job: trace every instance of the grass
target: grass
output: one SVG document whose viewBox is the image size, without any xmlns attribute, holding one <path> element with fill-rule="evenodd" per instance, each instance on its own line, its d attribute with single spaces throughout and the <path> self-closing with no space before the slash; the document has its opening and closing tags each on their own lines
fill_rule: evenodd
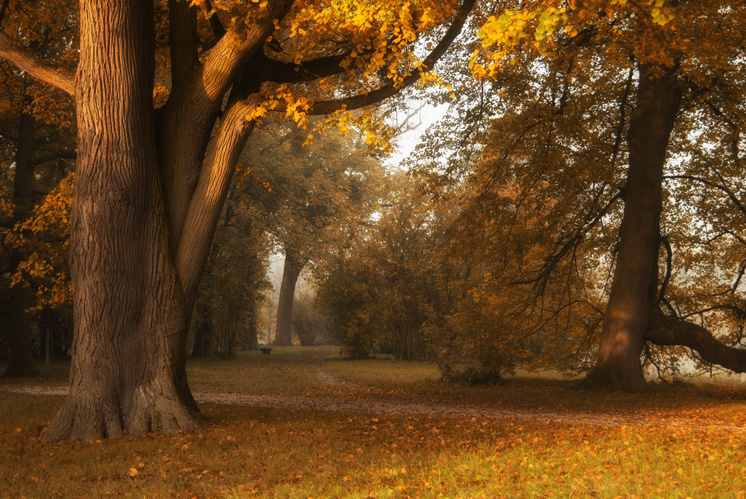
<svg viewBox="0 0 746 499">
<path fill-rule="evenodd" d="M 213 358 L 193 359 L 188 362 L 188 377 L 192 390 L 197 391 L 230 392 L 260 394 L 278 393 L 295 395 L 314 393 L 318 388 L 316 377 L 322 360 L 330 356 L 338 356 L 340 348 L 331 346 L 315 346 L 311 347 L 272 347 L 271 355 L 264 355 L 257 351 L 238 352 L 235 359 L 221 360 Z"/>
<path fill-rule="evenodd" d="M 203 430 L 169 436 L 155 435 L 98 442 L 40 443 L 39 436 L 63 398 L 4 392 L 0 383 L 0 497 L 304 497 L 396 498 L 403 497 L 746 497 L 746 435 L 692 428 L 612 427 L 472 418 L 391 417 L 205 405 Z M 486 388 L 443 385 L 436 380 L 432 365 L 380 360 L 357 362 L 339 360 L 330 348 L 291 348 L 273 350 L 269 357 L 248 352 L 229 362 L 206 360 L 190 362 L 189 369 L 194 390 L 258 393 L 277 392 L 312 395 L 321 393 L 313 382 L 320 369 L 367 387 L 367 396 L 430 398 L 453 402 L 556 408 L 589 411 L 596 405 L 614 413 L 657 415 L 688 413 L 694 421 L 743 422 L 746 405 L 741 387 L 654 387 L 651 393 L 628 396 L 567 391 L 567 382 L 518 378 L 505 386 Z M 339 391 L 336 396 L 358 397 Z"/>
</svg>

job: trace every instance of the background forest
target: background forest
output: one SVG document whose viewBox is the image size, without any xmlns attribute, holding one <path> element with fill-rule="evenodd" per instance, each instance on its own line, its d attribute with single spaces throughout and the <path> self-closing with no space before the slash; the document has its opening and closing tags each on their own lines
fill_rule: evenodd
<svg viewBox="0 0 746 499">
<path fill-rule="evenodd" d="M 260 344 L 340 344 L 344 355 L 358 359 L 384 354 L 400 359 L 436 361 L 445 379 L 493 383 L 519 368 L 588 373 L 587 382 L 636 392 L 645 375 L 673 376 L 716 369 L 746 372 L 744 274 L 746 267 L 744 155 L 746 112 L 746 8 L 738 2 L 614 2 L 477 2 L 459 37 L 423 82 L 372 110 L 312 119 L 295 109 L 295 123 L 271 112 L 256 126 L 243 149 L 222 210 L 196 298 L 187 349 L 190 355 L 232 358 L 238 349 L 257 349 Z M 72 100 L 4 60 L 1 64 L 0 141 L 1 312 L 0 355 L 8 357 L 7 377 L 35 375 L 34 360 L 66 357 L 72 345 L 72 297 L 68 260 L 76 127 Z M 25 45 L 49 59 L 70 65 L 76 49 L 59 41 L 77 25 L 72 17 L 4 2 L 0 19 L 6 32 L 19 29 Z M 412 154 L 394 165 L 386 157 L 416 119 L 415 97 L 447 111 L 442 119 L 430 125 Z M 270 260 L 284 260 L 276 305 L 271 299 Z M 433 44 L 426 40 L 410 54 Z"/>
</svg>

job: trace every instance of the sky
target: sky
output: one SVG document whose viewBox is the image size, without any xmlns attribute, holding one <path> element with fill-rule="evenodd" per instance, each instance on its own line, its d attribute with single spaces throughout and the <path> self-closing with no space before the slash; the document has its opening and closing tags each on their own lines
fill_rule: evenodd
<svg viewBox="0 0 746 499">
<path fill-rule="evenodd" d="M 394 149 L 393 153 L 389 156 L 385 162 L 387 166 L 396 167 L 412 153 L 414 149 L 419 142 L 421 136 L 427 129 L 431 125 L 443 117 L 446 113 L 448 109 L 447 105 L 434 106 L 426 101 L 409 100 L 409 110 L 414 111 L 420 108 L 416 115 L 411 118 L 409 130 L 398 137 L 395 143 L 393 143 Z M 406 113 L 399 113 L 399 120 L 402 121 L 406 118 Z M 394 127 L 402 123 L 393 123 Z"/>
</svg>

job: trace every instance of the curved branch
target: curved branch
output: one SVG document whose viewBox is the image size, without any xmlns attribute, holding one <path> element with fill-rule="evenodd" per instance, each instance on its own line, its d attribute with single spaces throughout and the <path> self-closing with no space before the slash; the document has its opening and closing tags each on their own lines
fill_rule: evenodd
<svg viewBox="0 0 746 499">
<path fill-rule="evenodd" d="M 570 250 L 575 248 L 582 240 L 584 235 L 598 223 L 599 223 L 611 208 L 621 197 L 621 191 L 617 191 L 613 197 L 589 220 L 586 218 L 587 221 L 576 230 L 572 237 L 562 244 L 557 244 L 559 250 L 548 257 L 539 269 L 536 277 L 528 280 L 511 282 L 512 285 L 534 284 L 539 283 L 547 279 L 554 269 Z M 596 203 L 604 191 L 602 189 L 595 198 Z"/>
<path fill-rule="evenodd" d="M 666 236 L 661 236 L 660 241 L 663 244 L 666 251 L 666 273 L 664 277 L 663 281 L 660 287 L 658 297 L 658 302 L 662 302 L 669 282 L 671 277 L 672 271 L 672 250 L 670 242 Z"/>
<path fill-rule="evenodd" d="M 339 55 L 328 56 L 301 62 L 298 64 L 281 62 L 266 56 L 263 51 L 258 51 L 252 61 L 251 67 L 261 67 L 268 72 L 265 80 L 277 83 L 295 83 L 311 81 L 341 73 L 346 69 L 340 65 L 350 54 L 350 51 Z"/>
<path fill-rule="evenodd" d="M 37 159 L 32 162 L 32 166 L 35 167 L 47 162 L 59 159 L 70 159 L 74 160 L 77 159 L 77 153 L 73 151 L 66 151 L 58 153 L 48 155 Z"/>
<path fill-rule="evenodd" d="M 47 63 L 26 48 L 19 45 L 4 33 L 0 32 L 0 56 L 13 64 L 33 77 L 62 90 L 69 94 L 74 96 L 75 90 L 75 78 L 73 74 L 61 66 L 55 66 Z"/>
<path fill-rule="evenodd" d="M 657 345 L 672 346 L 685 346 L 697 352 L 701 359 L 709 363 L 718 365 L 738 373 L 746 372 L 746 349 L 730 347 L 717 341 L 710 331 L 699 325 L 673 317 L 666 316 L 656 307 L 651 313 L 651 317 L 645 335 L 645 339 Z"/>
<path fill-rule="evenodd" d="M 466 20 L 474 5 L 477 0 L 464 0 L 451 25 L 440 41 L 414 72 L 397 84 L 389 84 L 372 91 L 362 94 L 345 98 L 325 101 L 316 101 L 306 113 L 313 115 L 328 114 L 342 110 L 348 111 L 361 108 L 379 102 L 396 94 L 405 88 L 417 82 L 423 74 L 432 70 L 436 63 L 445 53 L 455 39 L 460 33 Z"/>
</svg>

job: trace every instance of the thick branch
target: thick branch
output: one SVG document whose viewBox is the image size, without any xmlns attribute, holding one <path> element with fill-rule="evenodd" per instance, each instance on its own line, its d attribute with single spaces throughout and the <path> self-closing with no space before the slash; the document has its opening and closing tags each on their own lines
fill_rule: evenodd
<svg viewBox="0 0 746 499">
<path fill-rule="evenodd" d="M 171 81 L 174 88 L 183 82 L 188 71 L 199 63 L 198 54 L 197 19 L 197 9 L 185 0 L 169 0 L 169 43 L 171 59 Z"/>
<path fill-rule="evenodd" d="M 278 83 L 294 83 L 311 81 L 341 73 L 346 69 L 340 65 L 351 53 L 347 53 L 305 61 L 298 64 L 286 63 L 269 58 L 263 51 L 259 51 L 255 54 L 250 67 L 262 67 L 267 73 L 266 80 Z"/>
<path fill-rule="evenodd" d="M 398 83 L 386 85 L 370 92 L 346 98 L 324 101 L 317 101 L 308 109 L 308 114 L 318 115 L 323 114 L 329 114 L 341 110 L 354 110 L 382 101 L 396 94 L 405 88 L 417 82 L 423 74 L 433 69 L 436 63 L 445 53 L 455 39 L 460 33 L 466 20 L 474 5 L 476 0 L 464 0 L 451 25 L 440 41 L 424 60 L 418 69 Z"/>
<path fill-rule="evenodd" d="M 45 62 L 27 49 L 17 44 L 9 37 L 0 31 L 0 56 L 13 64 L 33 77 L 62 90 L 73 96 L 75 91 L 74 82 L 74 75 L 63 67 L 51 65 Z"/>
<path fill-rule="evenodd" d="M 202 170 L 194 193 L 191 199 L 175 254 L 175 266 L 183 288 L 187 310 L 191 310 L 200 278 L 209 253 L 215 231 L 239 157 L 252 130 L 255 122 L 246 120 L 247 114 L 257 105 L 258 97 L 253 96 L 246 100 L 234 102 L 224 114 L 214 140 L 210 143 Z"/>
<path fill-rule="evenodd" d="M 674 345 L 685 346 L 697 352 L 702 359 L 709 363 L 718 365 L 738 373 L 746 372 L 746 349 L 729 347 L 716 340 L 710 331 L 699 325 L 673 317 L 666 316 L 656 307 L 651 312 L 652 316 L 645 334 L 646 340 L 658 345 Z"/>
<path fill-rule="evenodd" d="M 163 114 L 163 122 L 160 128 L 162 149 L 160 150 L 164 193 L 169 217 L 170 231 L 170 253 L 174 254 L 179 241 L 190 200 L 200 174 L 200 170 L 209 138 L 213 129 L 224 99 L 244 63 L 252 57 L 274 30 L 273 20 L 284 17 L 292 4 L 293 0 L 276 0 L 270 4 L 265 17 L 250 26 L 233 29 L 221 38 L 202 64 L 187 75 L 187 81 L 172 92 Z"/>
</svg>

